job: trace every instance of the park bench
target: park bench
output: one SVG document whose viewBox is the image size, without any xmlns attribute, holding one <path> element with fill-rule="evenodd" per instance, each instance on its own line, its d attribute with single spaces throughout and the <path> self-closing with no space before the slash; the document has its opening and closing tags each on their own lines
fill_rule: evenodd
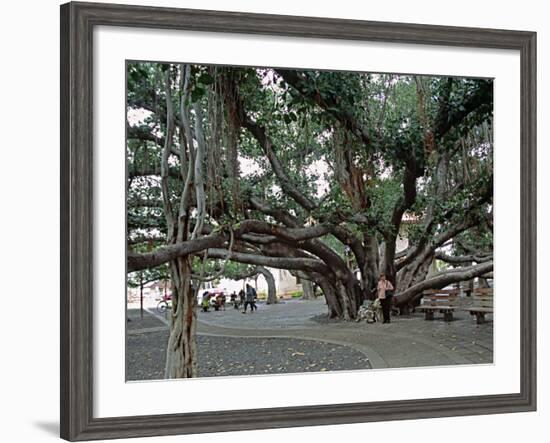
<svg viewBox="0 0 550 443">
<path fill-rule="evenodd" d="M 449 290 L 441 289 L 439 290 L 428 290 L 423 292 L 422 302 L 416 309 L 425 313 L 425 320 L 433 320 L 435 312 L 443 313 L 445 321 L 449 322 L 453 320 L 453 312 L 458 308 L 457 301 L 457 296 L 460 291 L 455 289 Z"/>
<path fill-rule="evenodd" d="M 483 324 L 485 321 L 485 314 L 493 313 L 493 288 L 476 288 L 473 292 L 473 302 L 471 306 L 467 309 L 471 315 L 475 315 L 477 320 L 477 324 Z"/>
</svg>

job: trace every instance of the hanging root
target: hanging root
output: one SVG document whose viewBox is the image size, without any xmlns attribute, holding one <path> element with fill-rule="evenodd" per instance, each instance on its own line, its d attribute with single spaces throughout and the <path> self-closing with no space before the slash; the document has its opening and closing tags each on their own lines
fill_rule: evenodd
<svg viewBox="0 0 550 443">
<path fill-rule="evenodd" d="M 217 279 L 224 274 L 227 264 L 231 259 L 233 254 L 232 253 L 234 245 L 234 234 L 232 229 L 230 227 L 230 242 L 227 255 L 224 260 L 222 264 L 221 269 L 212 276 L 208 277 L 204 277 L 204 271 L 206 263 L 208 256 L 208 250 L 206 250 L 204 256 L 201 268 L 201 272 L 199 275 L 193 274 L 191 276 L 192 279 L 202 282 L 209 282 Z"/>
</svg>

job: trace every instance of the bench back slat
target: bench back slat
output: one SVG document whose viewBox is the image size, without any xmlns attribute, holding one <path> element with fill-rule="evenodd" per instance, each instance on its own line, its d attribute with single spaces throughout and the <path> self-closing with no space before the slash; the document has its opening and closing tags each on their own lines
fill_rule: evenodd
<svg viewBox="0 0 550 443">
<path fill-rule="evenodd" d="M 474 294 L 490 294 L 492 297 L 493 293 L 493 288 L 476 288 L 473 290 Z"/>
<path fill-rule="evenodd" d="M 452 289 L 454 290 L 427 290 L 423 292 L 422 306 L 453 306 L 457 304 L 457 295 L 461 291 Z"/>
<path fill-rule="evenodd" d="M 429 289 L 431 290 L 427 290 L 423 291 L 423 294 L 427 295 L 436 294 L 459 294 L 461 290 L 457 289 Z"/>
<path fill-rule="evenodd" d="M 476 288 L 473 292 L 473 307 L 493 308 L 493 288 Z"/>
</svg>

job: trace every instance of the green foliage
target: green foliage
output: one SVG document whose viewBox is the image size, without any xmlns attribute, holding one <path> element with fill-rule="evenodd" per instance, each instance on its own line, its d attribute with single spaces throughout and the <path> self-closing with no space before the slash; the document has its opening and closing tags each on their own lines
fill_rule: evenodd
<svg viewBox="0 0 550 443">
<path fill-rule="evenodd" d="M 492 80 L 309 70 L 296 72 L 298 85 L 279 71 L 265 68 L 236 68 L 193 65 L 191 71 L 189 105 L 202 107 L 208 152 L 216 152 L 202 165 L 210 174 L 205 181 L 208 224 L 215 230 L 251 217 L 274 223 L 274 218 L 251 209 L 246 203 L 249 197 L 257 197 L 276 209 L 283 209 L 303 224 L 325 222 L 342 224 L 361 240 L 363 234 L 389 233 L 393 230 L 392 217 L 403 198 L 404 180 L 413 167 L 416 181 L 416 194 L 405 212 L 420 221 L 403 227 L 412 243 L 425 234 L 423 220 L 430 216 L 434 235 L 445 226 L 473 216 L 483 221 L 492 209 Z M 166 133 L 166 107 L 163 74 L 169 71 L 176 119 L 180 119 L 179 112 L 181 65 L 136 62 L 127 64 L 127 112 L 142 116 L 133 121 L 126 148 L 128 169 L 128 232 L 131 239 L 142 235 L 165 238 L 166 226 L 158 173 L 163 149 L 161 142 Z M 262 127 L 269 139 L 271 148 L 284 168 L 285 179 L 276 176 L 260 142 L 244 125 L 245 118 Z M 176 217 L 182 190 L 179 157 L 170 156 L 169 197 Z M 463 242 L 489 247 L 492 242 L 492 230 L 481 223 L 478 232 L 464 234 Z M 209 259 L 204 264 L 195 256 L 193 271 L 213 275 L 221 269 L 222 261 Z M 232 177 L 225 168 L 231 158 L 229 134 L 236 140 L 240 176 Z M 320 240 L 347 261 L 350 256 L 341 241 L 327 234 Z M 291 186 L 317 205 L 311 212 L 300 206 L 285 188 Z M 233 278 L 251 271 L 252 267 L 229 262 L 223 276 Z M 185 149 L 178 127 L 172 143 L 174 152 Z M 437 176 L 441 158 L 449 160 L 443 181 Z M 237 98 L 242 101 L 243 116 L 234 107 Z M 356 215 L 361 215 L 368 223 L 356 222 Z M 215 99 L 223 104 L 218 108 L 213 107 Z M 145 171 L 156 171 L 156 175 L 143 175 Z M 234 85 L 228 93 L 227 84 Z"/>
<path fill-rule="evenodd" d="M 241 279 L 245 276 L 249 276 L 255 267 L 253 266 L 231 261 L 225 262 L 224 260 L 214 259 L 208 259 L 205 261 L 198 257 L 194 257 L 193 264 L 194 273 L 197 275 L 201 275 L 206 278 L 218 274 L 224 264 L 223 271 L 220 278 L 236 279 L 237 280 Z"/>
</svg>

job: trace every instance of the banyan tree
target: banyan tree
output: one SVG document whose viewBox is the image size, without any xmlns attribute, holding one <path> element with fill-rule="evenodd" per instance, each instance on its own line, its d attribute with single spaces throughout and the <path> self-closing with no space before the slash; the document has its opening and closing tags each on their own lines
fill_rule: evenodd
<svg viewBox="0 0 550 443">
<path fill-rule="evenodd" d="M 174 292 L 165 376 L 172 378 L 196 376 L 195 291 L 204 282 L 226 274 L 268 275 L 270 267 L 284 269 L 319 288 L 327 302 L 329 316 L 353 320 L 362 301 L 373 298 L 378 274 L 383 271 L 396 287 L 396 304 L 405 312 L 425 290 L 484 276 L 492 272 L 492 203 L 493 197 L 492 80 L 422 76 L 150 63 L 128 64 L 127 129 L 128 246 L 127 267 L 130 273 L 167 265 Z"/>
</svg>

